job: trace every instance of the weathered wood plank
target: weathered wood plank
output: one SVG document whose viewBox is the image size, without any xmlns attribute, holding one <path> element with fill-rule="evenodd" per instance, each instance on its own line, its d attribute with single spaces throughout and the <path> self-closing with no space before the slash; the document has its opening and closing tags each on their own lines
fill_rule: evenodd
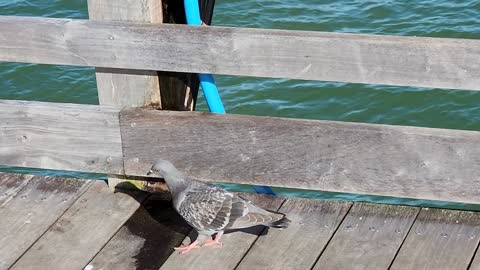
<svg viewBox="0 0 480 270">
<path fill-rule="evenodd" d="M 0 188 L 9 188 L 13 191 L 8 199 L 4 200 L 0 195 L 0 269 L 8 269 L 42 234 L 46 232 L 49 228 L 74 202 L 92 183 L 92 181 L 54 177 L 23 175 L 0 173 Z"/>
<path fill-rule="evenodd" d="M 157 71 L 120 70 L 118 69 L 96 68 L 96 77 L 99 103 L 103 105 L 115 105 L 121 107 L 159 106 L 160 102 L 160 86 Z M 136 1 L 124 0 L 88 0 L 88 5 L 89 19 L 97 21 L 125 21 L 161 23 L 163 19 L 162 12 L 162 2 L 153 0 L 140 0 Z M 108 180 L 109 186 L 113 189 L 120 183 L 126 180 L 113 176 L 109 176 Z"/>
<path fill-rule="evenodd" d="M 208 247 L 197 249 L 186 256 L 176 252 L 172 254 L 160 269 L 171 270 L 175 269 L 188 270 L 212 270 L 216 269 L 223 270 L 234 269 L 248 250 L 264 229 L 261 225 L 250 229 L 246 232 L 235 232 L 225 234 L 222 238 L 223 248 Z M 245 194 L 246 197 L 254 202 L 258 205 L 271 210 L 277 210 L 285 200 L 280 197 L 275 197 L 263 195 Z M 184 244 L 188 244 L 190 240 L 185 239 Z M 193 234 L 191 233 L 189 239 Z"/>
<path fill-rule="evenodd" d="M 171 201 L 150 199 L 139 209 L 88 265 L 93 266 L 93 269 L 114 269 L 118 270 L 143 269 L 159 269 L 173 251 L 174 247 L 179 245 L 191 229 L 175 211 L 172 207 Z"/>
<path fill-rule="evenodd" d="M 429 269 L 436 270 L 467 269 L 470 262 L 473 257 L 480 240 L 480 213 L 476 212 L 446 210 L 442 209 L 424 209 L 420 213 L 393 263 L 391 269 L 399 269 L 404 270 L 413 269 L 417 270 L 422 269 Z"/>
<path fill-rule="evenodd" d="M 15 263 L 11 269 L 82 269 L 93 258 L 139 207 L 139 203 L 146 197 L 143 193 L 136 198 L 126 194 L 118 193 L 112 193 L 104 181 L 97 181 L 85 192 L 19 260 Z"/>
<path fill-rule="evenodd" d="M 127 70 L 104 68 L 97 68 L 96 73 L 97 85 L 100 104 L 111 105 L 115 105 L 123 107 L 139 107 L 146 106 L 157 107 L 165 109 L 193 110 L 198 89 L 198 79 L 192 85 L 192 76 L 189 74 L 160 73 L 151 70 L 149 71 Z M 165 17 L 170 17 L 167 10 L 163 10 L 164 6 L 162 1 L 154 0 L 140 0 L 136 1 L 126 0 L 88 0 L 89 20 L 102 21 L 124 21 L 150 23 L 162 23 Z M 125 180 L 110 176 L 109 179 L 109 186 L 114 187 Z M 182 2 L 177 1 L 168 5 L 170 9 L 181 4 Z M 184 76 L 184 80 L 177 79 Z"/>
<path fill-rule="evenodd" d="M 228 182 L 351 193 L 475 203 L 480 203 L 480 183 L 477 178 L 480 167 L 480 132 L 325 121 L 302 120 L 234 115 L 222 115 L 188 112 L 164 112 L 136 109 L 121 111 L 121 122 L 125 171 L 127 175 L 145 175 L 154 161 L 159 158 L 170 160 L 180 169 L 192 177 L 205 181 Z"/>
<path fill-rule="evenodd" d="M 285 213 L 292 222 L 287 230 L 270 230 L 267 235 L 259 238 L 252 247 L 236 269 L 311 269 L 315 263 L 318 257 L 349 210 L 351 203 L 344 202 L 322 201 L 307 199 L 288 199 L 281 207 L 280 212 Z"/>
<path fill-rule="evenodd" d="M 96 76 L 100 104 L 134 107 L 156 104 L 160 104 L 160 89 L 157 71 L 145 71 L 125 70 L 97 68 Z M 162 10 L 162 2 L 154 0 L 140 0 L 136 1 L 124 0 L 88 0 L 89 19 L 96 21 L 124 21 L 150 23 L 162 23 L 163 19 Z"/>
<path fill-rule="evenodd" d="M 252 184 L 377 195 L 475 203 L 480 203 L 480 184 L 477 180 L 477 173 L 480 169 L 480 132 L 322 121 L 285 119 L 264 117 L 178 112 L 165 112 L 134 109 L 121 112 L 125 157 L 126 175 L 144 176 L 155 159 L 162 157 L 170 160 L 183 171 L 199 180 Z M 5 165 L 119 174 L 123 174 L 122 146 L 117 109 L 99 106 L 13 101 L 0 101 L 0 164 Z M 187 157 L 181 153 L 190 153 Z"/>
<path fill-rule="evenodd" d="M 383 270 L 388 268 L 396 253 L 405 238 L 420 209 L 414 207 L 382 205 L 361 203 L 356 203 L 352 208 L 321 256 L 313 269 L 376 269 Z"/>
<path fill-rule="evenodd" d="M 80 20 L 1 16 L 0 21 L 0 61 L 24 62 L 105 67 L 131 69 L 172 71 L 300 79 L 429 87 L 480 90 L 480 40 L 410 37 L 383 36 L 355 34 L 215 27 L 194 27 L 175 25 L 157 25 L 117 22 L 96 22 Z"/>
<path fill-rule="evenodd" d="M 0 205 L 2 205 L 8 201 L 9 201 L 16 197 L 18 193 L 25 187 L 34 176 L 32 175 L 23 175 L 10 173 L 0 172 Z"/>
<path fill-rule="evenodd" d="M 118 115 L 118 109 L 91 105 L 60 104 L 56 103 L 12 101 L 0 100 L 0 161 L 1 165 L 92 172 L 106 172 L 123 174 L 123 160 Z"/>
<path fill-rule="evenodd" d="M 471 270 L 480 270 L 480 253 L 478 248 L 477 246 L 477 250 L 473 259 L 468 269 Z"/>
</svg>

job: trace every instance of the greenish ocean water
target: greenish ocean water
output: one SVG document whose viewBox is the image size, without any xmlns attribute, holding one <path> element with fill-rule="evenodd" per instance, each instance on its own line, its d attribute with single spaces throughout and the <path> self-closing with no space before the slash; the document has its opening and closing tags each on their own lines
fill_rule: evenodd
<svg viewBox="0 0 480 270">
<path fill-rule="evenodd" d="M 216 76 L 218 87 L 228 113 L 346 121 L 472 130 L 480 130 L 480 92 L 439 89 L 352 84 L 328 82 L 224 76 Z M 287 1 L 273 0 L 268 1 L 226 0 L 217 0 L 213 21 L 213 25 L 301 30 L 437 37 L 480 39 L 480 1 L 468 0 L 369 1 L 363 0 L 338 1 L 312 0 Z M 10 63 L 0 63 L 0 99 L 9 99 L 98 104 L 94 68 Z M 49 1 L 29 0 L 0 0 L 0 15 L 34 16 L 88 19 L 86 0 L 53 0 Z M 329 197 L 357 200 L 370 200 L 396 203 L 423 204 L 427 202 L 363 196 L 350 194 L 316 193 L 300 191 L 291 191 L 294 195 L 314 197 Z M 53 173 L 21 168 L 2 168 L 2 170 L 41 173 Z M 197 110 L 207 110 L 204 100 L 200 93 Z M 54 172 L 74 176 L 85 176 L 77 173 Z M 436 201 L 433 205 L 445 205 Z"/>
</svg>

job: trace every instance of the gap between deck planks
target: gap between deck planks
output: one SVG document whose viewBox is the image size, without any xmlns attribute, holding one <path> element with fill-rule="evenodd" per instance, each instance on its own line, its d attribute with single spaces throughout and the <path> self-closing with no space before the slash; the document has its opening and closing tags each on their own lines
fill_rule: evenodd
<svg viewBox="0 0 480 270">
<path fill-rule="evenodd" d="M 311 269 L 320 254 L 328 242 L 351 207 L 352 203 L 348 202 L 323 201 L 308 199 L 295 199 L 289 198 L 282 206 L 279 211 L 286 214 L 288 218 L 292 221 L 288 229 L 284 230 L 280 230 L 270 229 L 266 235 L 259 237 L 246 255 L 242 260 L 236 269 L 246 270 L 251 269 Z"/>
<path fill-rule="evenodd" d="M 322 253 L 313 270 L 328 269 L 366 269 L 379 270 L 388 268 L 403 240 L 407 234 L 419 211 L 419 208 L 404 206 L 384 205 L 364 203 L 356 203 L 352 208 L 323 253 Z"/>
<path fill-rule="evenodd" d="M 70 207 L 66 207 L 59 210 L 49 223 L 44 225 L 44 230 L 27 239 L 29 243 L 25 250 L 17 255 L 20 256 L 10 269 L 82 269 L 109 240 L 137 209 L 146 196 L 142 193 L 135 193 L 131 196 L 126 194 L 113 194 L 104 181 L 96 181 L 90 185 L 84 193 L 74 193 L 79 195 Z M 23 226 L 32 225 L 23 221 L 27 218 L 33 224 L 37 220 L 42 220 L 42 216 L 35 218 L 26 212 L 34 213 L 36 205 L 42 205 L 38 202 L 51 200 L 48 209 L 42 208 L 44 217 L 51 215 L 50 208 L 60 207 L 65 197 L 55 192 L 56 184 L 62 184 L 57 178 L 52 178 L 52 182 L 48 182 L 48 177 L 32 178 L 36 190 L 45 191 L 37 200 L 29 200 L 20 196 L 24 202 L 19 203 L 17 207 L 9 207 L 4 209 L 17 212 L 26 211 L 22 218 L 18 218 L 18 222 L 23 222 Z M 26 235 L 36 230 L 28 229 Z M 45 185 L 49 183 L 48 189 L 42 189 Z M 76 181 L 69 179 L 65 181 Z M 8 224 L 2 221 L 1 224 Z"/>
<path fill-rule="evenodd" d="M 293 223 L 287 231 L 270 229 L 266 235 L 257 236 L 263 228 L 257 228 L 250 233 L 238 232 L 225 235 L 223 248 L 202 248 L 185 255 L 174 254 L 166 258 L 181 241 L 189 228 L 172 209 L 169 202 L 163 201 L 144 205 L 158 214 L 152 217 L 143 207 L 124 225 L 129 213 L 133 213 L 140 204 L 126 194 L 112 194 L 104 182 L 97 182 L 88 187 L 88 181 L 79 186 L 79 180 L 22 175 L 2 174 L 0 179 L 0 216 L 8 214 L 10 218 L 1 218 L 0 225 L 2 259 L 10 257 L 10 265 L 25 251 L 26 252 L 11 269 L 80 269 L 89 264 L 96 269 L 131 269 L 137 267 L 148 269 L 235 269 L 309 269 L 313 266 L 317 269 L 387 269 L 391 263 L 392 269 L 466 269 L 474 256 L 480 240 L 480 213 L 474 212 L 419 208 L 413 207 L 356 203 L 350 208 L 351 203 L 302 199 L 271 198 L 260 195 L 247 195 L 261 205 L 286 212 Z M 478 259 L 473 261 L 470 269 L 478 269 Z M 62 212 L 63 203 L 69 204 L 73 205 Z M 7 265 L 3 259 L 1 269 L 8 269 Z M 31 227 L 37 224 L 45 224 L 41 226 Z M 145 197 L 139 196 L 139 202 Z"/>
<path fill-rule="evenodd" d="M 300 269 L 311 269 L 322 249 L 327 243 L 346 214 L 352 203 L 301 199 L 288 199 L 261 195 L 247 194 L 241 194 L 258 204 L 273 210 L 277 209 L 283 203 L 280 211 L 285 212 L 292 221 L 291 226 L 286 230 L 270 229 L 266 235 L 257 236 L 264 230 L 260 227 L 248 232 L 236 232 L 225 235 L 222 239 L 224 244 L 222 248 L 201 248 L 186 255 L 172 254 L 163 265 L 164 256 L 172 253 L 173 247 L 179 245 L 182 240 L 171 241 L 166 253 L 160 241 L 158 249 L 153 249 L 150 237 L 155 235 L 149 228 L 159 229 L 156 233 L 161 235 L 178 233 L 178 228 L 172 228 L 171 219 L 162 220 L 156 225 L 151 224 L 154 219 L 147 218 L 147 230 L 144 235 L 140 234 L 136 228 L 142 222 L 130 220 L 96 257 L 90 264 L 95 269 L 131 269 L 133 265 L 143 269 L 171 269 L 233 269 L 237 267 L 241 269 L 276 269 L 283 266 L 292 269 L 301 265 Z M 307 255 L 302 257 L 296 256 L 285 256 L 292 251 Z M 129 241 L 135 241 L 134 248 L 128 248 Z M 189 243 L 193 233 L 183 241 Z M 145 255 L 146 250 L 150 250 L 149 259 Z M 141 242 L 147 243 L 146 247 L 142 247 Z M 171 209 L 170 213 L 179 218 Z M 254 254 L 264 254 L 262 258 Z M 181 227 L 186 235 L 185 227 Z M 317 237 L 312 237 L 313 233 Z"/>
<path fill-rule="evenodd" d="M 467 269 L 474 255 L 480 240 L 480 213 L 476 212 L 423 208 L 418 216 L 412 229 L 399 252 L 391 267 L 392 270 L 404 270 L 429 269 L 433 270 L 448 269 Z"/>
<path fill-rule="evenodd" d="M 192 228 L 174 211 L 170 200 L 158 199 L 157 196 L 151 196 L 124 225 L 88 265 L 94 269 L 112 269 L 119 270 L 142 269 L 159 269 L 173 251 L 173 247 L 178 246 L 189 232 Z"/>
<path fill-rule="evenodd" d="M 155 210 L 159 213 L 174 216 L 161 218 L 145 216 L 145 212 L 136 214 L 112 239 L 90 264 L 95 269 L 130 269 L 134 267 L 141 269 L 280 269 L 354 269 L 388 269 L 392 261 L 401 269 L 461 269 L 470 262 L 478 242 L 474 239 L 463 239 L 452 244 L 446 249 L 433 237 L 424 240 L 424 256 L 414 256 L 407 262 L 395 258 L 397 253 L 416 251 L 415 245 L 408 244 L 412 235 L 416 236 L 414 228 L 425 226 L 422 223 L 436 220 L 417 213 L 428 211 L 443 213 L 437 216 L 438 222 L 426 226 L 439 226 L 443 232 L 454 235 L 465 234 L 477 236 L 479 213 L 461 211 L 426 209 L 421 210 L 417 207 L 356 203 L 350 208 L 353 203 L 290 198 L 283 202 L 280 210 L 286 213 L 293 220 L 290 228 L 286 230 L 270 229 L 267 234 L 259 236 L 241 232 L 227 234 L 223 239 L 225 245 L 221 248 L 208 247 L 197 249 L 186 255 L 182 255 L 173 252 L 173 247 L 181 242 L 180 236 L 187 233 L 189 227 L 184 224 L 175 226 L 175 219 L 179 219 L 172 209 Z M 250 195 L 251 199 L 262 205 L 278 206 L 280 197 L 270 202 L 263 195 Z M 446 264 L 447 268 L 439 266 L 438 261 L 462 261 L 458 265 Z M 134 220 L 141 215 L 147 222 L 146 232 L 142 234 L 140 228 L 145 221 Z M 441 225 L 449 220 L 455 219 L 459 223 Z M 450 257 L 465 251 L 467 253 L 455 259 Z M 411 262 L 418 268 L 408 268 Z M 162 239 L 169 243 L 166 249 Z M 188 236 L 183 243 L 191 242 Z M 465 246 L 461 241 L 471 241 Z M 161 204 L 168 208 L 170 204 Z"/>
<path fill-rule="evenodd" d="M 4 173 L 0 173 L 0 270 L 7 269 L 35 243 L 49 228 L 76 200 L 80 196 L 89 188 L 92 182 L 78 179 L 56 178 L 50 177 Z"/>
</svg>

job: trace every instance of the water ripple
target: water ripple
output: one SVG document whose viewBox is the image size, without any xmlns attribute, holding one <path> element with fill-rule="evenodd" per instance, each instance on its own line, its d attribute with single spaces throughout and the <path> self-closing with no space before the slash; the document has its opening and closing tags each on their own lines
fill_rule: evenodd
<svg viewBox="0 0 480 270">
<path fill-rule="evenodd" d="M 385 86 L 279 79 L 266 79 L 246 77 L 216 76 L 221 94 L 228 112 L 235 113 L 305 118 L 423 126 L 480 130 L 480 92 Z M 480 39 L 480 4 L 477 0 L 455 1 L 439 0 L 400 1 L 360 0 L 339 1 L 327 0 L 316 1 L 310 0 L 288 1 L 274 0 L 256 1 L 234 0 L 217 0 L 213 22 L 217 25 L 300 30 L 344 32 L 414 36 L 423 36 Z M 22 99 L 63 102 L 98 104 L 94 72 L 93 68 L 6 63 L 1 63 L 0 68 L 1 87 L 0 99 Z M 0 2 L 0 14 L 5 15 L 42 16 L 47 17 L 88 18 L 86 0 L 63 0 L 43 1 L 5 0 Z M 207 110 L 200 94 L 199 109 Z"/>
</svg>

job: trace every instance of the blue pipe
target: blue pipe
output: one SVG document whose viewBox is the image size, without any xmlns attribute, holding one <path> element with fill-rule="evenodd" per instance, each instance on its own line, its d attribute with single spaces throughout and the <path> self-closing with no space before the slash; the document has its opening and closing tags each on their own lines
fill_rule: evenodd
<svg viewBox="0 0 480 270">
<path fill-rule="evenodd" d="M 209 111 L 213 113 L 224 114 L 226 113 L 213 77 L 211 74 L 199 74 L 199 78 L 200 84 L 206 100 Z M 192 25 L 201 26 L 201 21 L 200 10 L 198 0 L 184 0 L 184 4 L 187 23 L 188 25 Z M 275 195 L 273 191 L 270 187 L 264 186 L 253 186 L 257 193 Z"/>
<path fill-rule="evenodd" d="M 187 24 L 190 25 L 201 25 L 201 20 L 199 4 L 197 0 L 185 0 L 184 3 L 185 12 L 186 16 Z"/>
<path fill-rule="evenodd" d="M 202 89 L 210 112 L 215 113 L 221 114 L 225 114 L 226 112 L 225 110 L 217 89 L 213 76 L 210 74 L 199 74 L 199 78 L 201 86 Z"/>
<path fill-rule="evenodd" d="M 213 76 L 210 74 L 199 74 L 199 78 L 201 87 L 205 97 L 210 112 L 214 113 L 225 114 L 225 110 L 217 89 Z M 198 0 L 185 0 L 184 3 L 186 18 L 188 25 L 192 25 L 201 26 L 201 21 L 200 10 Z"/>
</svg>

